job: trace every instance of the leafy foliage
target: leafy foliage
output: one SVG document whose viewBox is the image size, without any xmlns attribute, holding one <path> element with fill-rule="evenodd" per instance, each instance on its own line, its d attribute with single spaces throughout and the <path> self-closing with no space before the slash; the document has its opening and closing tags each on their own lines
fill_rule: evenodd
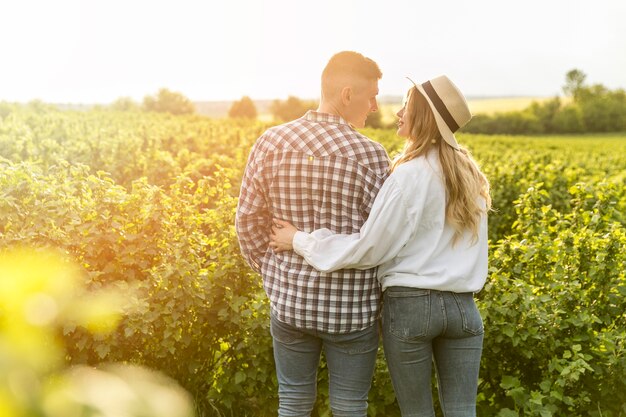
<svg viewBox="0 0 626 417">
<path fill-rule="evenodd" d="M 116 361 L 148 366 L 171 376 L 193 395 L 198 416 L 275 415 L 277 392 L 269 331 L 268 305 L 259 276 L 247 268 L 240 255 L 233 224 L 240 181 L 250 147 L 267 126 L 259 122 L 233 119 L 215 121 L 192 115 L 174 116 L 166 113 L 60 112 L 39 104 L 24 106 L 1 104 L 0 111 L 0 244 L 4 249 L 20 245 L 59 248 L 78 264 L 85 287 L 93 293 L 119 287 L 127 296 L 118 326 L 105 333 L 92 332 L 88 326 L 67 323 L 59 329 L 70 363 L 77 365 Z M 479 415 L 522 416 L 570 415 L 616 417 L 626 414 L 625 388 L 625 310 L 626 142 L 624 136 L 568 137 L 516 137 L 461 134 L 460 141 L 469 147 L 491 181 L 495 209 L 490 218 L 490 276 L 484 290 L 478 295 L 486 330 L 479 399 Z M 370 415 L 400 416 L 381 351 L 370 399 Z M 367 129 L 363 132 L 380 141 L 393 156 L 403 145 L 392 130 Z M 329 415 L 327 389 L 328 375 L 322 363 L 316 416 Z"/>
<path fill-rule="evenodd" d="M 578 183 L 568 190 L 571 208 L 564 212 L 554 209 L 549 194 L 542 183 L 535 183 L 515 203 L 517 218 L 513 227 L 514 234 L 498 242 L 491 254 L 491 279 L 482 294 L 480 306 L 485 316 L 486 339 L 483 363 L 498 363 L 497 367 L 483 366 L 481 392 L 481 415 L 559 416 L 564 415 L 619 416 L 626 412 L 626 404 L 614 396 L 626 389 L 625 329 L 626 257 L 626 237 L 623 214 L 615 209 L 620 205 L 623 210 L 624 189 L 613 183 L 586 184 Z"/>
<path fill-rule="evenodd" d="M 88 290 L 73 263 L 56 251 L 42 250 L 11 249 L 1 251 L 0 257 L 0 415 L 10 417 L 63 417 L 77 415 L 96 415 L 104 417 L 116 417 L 122 415 L 133 417 L 190 417 L 193 413 L 192 403 L 188 394 L 172 381 L 161 374 L 141 367 L 118 364 L 101 365 L 97 369 L 84 366 L 67 367 L 63 360 L 67 352 L 67 341 L 60 337 L 63 329 L 81 327 L 92 336 L 104 338 L 114 330 L 120 319 L 124 303 L 122 297 L 123 283 L 112 283 L 108 289 Z"/>
</svg>

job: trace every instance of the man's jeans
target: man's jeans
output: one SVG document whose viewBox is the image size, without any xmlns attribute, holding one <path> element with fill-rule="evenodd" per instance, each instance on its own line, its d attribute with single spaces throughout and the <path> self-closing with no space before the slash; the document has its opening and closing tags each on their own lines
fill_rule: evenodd
<svg viewBox="0 0 626 417">
<path fill-rule="evenodd" d="M 438 383 L 440 404 L 445 417 L 472 417 L 476 415 L 476 405 L 477 387 L 483 338 L 483 327 L 482 320 L 471 293 L 456 293 L 400 287 L 388 287 L 383 295 L 383 345 L 393 385 L 403 417 L 434 417 L 431 386 L 432 363 L 434 358 Z"/>
<path fill-rule="evenodd" d="M 279 417 L 309 417 L 316 401 L 317 372 L 319 365 L 322 347 L 324 348 L 329 376 L 329 392 L 331 409 L 334 417 L 367 417 L 367 399 L 375 367 L 379 339 L 378 323 L 364 330 L 346 334 L 330 334 L 296 328 L 279 321 L 271 316 L 271 329 L 279 390 Z"/>
</svg>

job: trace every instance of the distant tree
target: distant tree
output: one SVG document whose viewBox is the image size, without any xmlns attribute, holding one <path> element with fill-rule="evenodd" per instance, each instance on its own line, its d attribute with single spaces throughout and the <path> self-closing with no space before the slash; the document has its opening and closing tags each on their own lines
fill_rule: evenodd
<svg viewBox="0 0 626 417">
<path fill-rule="evenodd" d="M 626 92 L 621 89 L 611 91 L 601 84 L 597 84 L 590 87 L 586 87 L 581 90 L 579 94 L 580 98 L 576 104 L 580 106 L 586 131 L 599 132 L 609 132 L 622 131 L 626 129 Z"/>
<path fill-rule="evenodd" d="M 565 94 L 572 97 L 576 101 L 582 88 L 583 88 L 586 76 L 581 70 L 575 69 L 571 69 L 566 75 L 566 82 L 564 87 L 563 85 L 563 90 Z"/>
<path fill-rule="evenodd" d="M 238 101 L 234 101 L 228 113 L 229 118 L 238 118 L 255 119 L 257 116 L 257 110 L 255 105 L 253 101 L 248 96 L 244 96 Z"/>
<path fill-rule="evenodd" d="M 306 113 L 306 111 L 317 108 L 317 103 L 313 101 L 305 101 L 290 95 L 286 101 L 274 100 L 270 107 L 270 111 L 276 120 L 289 121 L 297 119 Z"/>
<path fill-rule="evenodd" d="M 368 114 L 365 124 L 365 126 L 375 128 L 383 128 L 384 126 L 382 119 L 382 114 L 379 109 L 379 111 L 373 112 Z"/>
<path fill-rule="evenodd" d="M 109 107 L 111 110 L 120 111 L 136 111 L 140 109 L 139 104 L 129 97 L 120 97 L 110 104 Z"/>
<path fill-rule="evenodd" d="M 144 98 L 143 107 L 145 111 L 165 112 L 173 114 L 191 114 L 195 113 L 195 108 L 193 104 L 190 100 L 180 93 L 171 91 L 162 87 L 155 97 L 151 96 L 147 96 Z"/>
</svg>

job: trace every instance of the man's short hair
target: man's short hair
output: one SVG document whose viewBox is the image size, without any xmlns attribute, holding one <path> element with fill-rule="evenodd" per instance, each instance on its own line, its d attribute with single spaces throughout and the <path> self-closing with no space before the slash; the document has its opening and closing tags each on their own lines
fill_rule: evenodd
<svg viewBox="0 0 626 417">
<path fill-rule="evenodd" d="M 353 51 L 342 51 L 332 56 L 324 69 L 322 73 L 322 95 L 328 97 L 337 92 L 338 83 L 349 79 L 370 81 L 382 79 L 382 73 L 377 64 L 373 60 Z"/>
</svg>

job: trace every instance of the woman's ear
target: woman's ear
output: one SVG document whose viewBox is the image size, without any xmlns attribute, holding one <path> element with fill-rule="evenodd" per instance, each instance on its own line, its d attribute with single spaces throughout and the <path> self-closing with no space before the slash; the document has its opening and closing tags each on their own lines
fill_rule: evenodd
<svg viewBox="0 0 626 417">
<path fill-rule="evenodd" d="M 344 87 L 341 91 L 341 101 L 344 106 L 348 105 L 350 103 L 352 96 L 352 92 L 351 87 Z"/>
</svg>

